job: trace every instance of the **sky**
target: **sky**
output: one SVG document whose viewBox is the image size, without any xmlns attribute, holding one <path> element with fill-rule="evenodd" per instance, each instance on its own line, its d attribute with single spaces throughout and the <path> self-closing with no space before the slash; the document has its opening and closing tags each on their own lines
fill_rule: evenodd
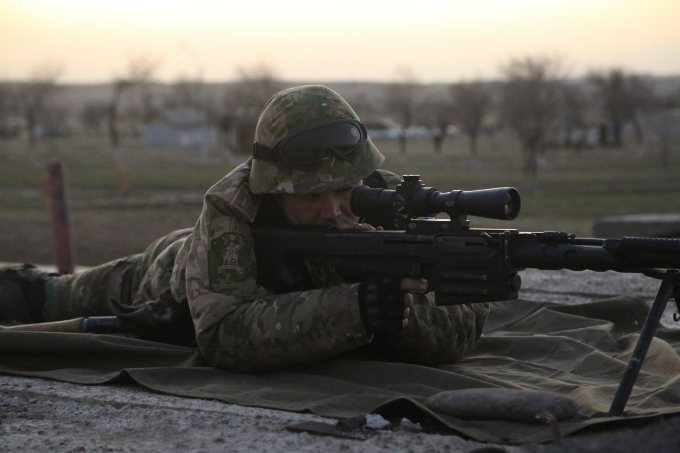
<svg viewBox="0 0 680 453">
<path fill-rule="evenodd" d="M 496 78 L 509 59 L 527 56 L 559 56 L 573 77 L 589 71 L 616 67 L 632 72 L 659 75 L 680 75 L 680 0 L 421 0 L 417 1 L 343 0 L 333 2 L 296 0 L 190 0 L 0 0 L 0 80 L 22 80 L 46 65 L 61 68 L 60 83 L 99 83 L 124 74 L 130 59 L 143 58 L 157 62 L 156 79 L 170 82 L 180 77 L 215 82 L 235 80 L 239 70 L 267 66 L 281 79 L 304 81 L 394 81 L 409 70 L 418 81 L 427 83 Z"/>
</svg>

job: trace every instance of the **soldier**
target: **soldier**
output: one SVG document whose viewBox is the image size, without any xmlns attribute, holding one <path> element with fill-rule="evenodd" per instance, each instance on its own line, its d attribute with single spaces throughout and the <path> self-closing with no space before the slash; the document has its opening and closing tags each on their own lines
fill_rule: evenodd
<svg viewBox="0 0 680 453">
<path fill-rule="evenodd" d="M 352 213 L 349 206 L 350 190 L 363 184 L 392 188 L 400 181 L 394 174 L 378 169 L 384 160 L 353 110 L 339 95 L 324 86 L 304 86 L 283 90 L 271 98 L 261 112 L 256 129 L 253 157 L 220 180 L 205 193 L 203 208 L 195 228 L 177 231 L 154 242 L 144 253 L 113 261 L 75 275 L 49 275 L 29 265 L 0 270 L 0 318 L 26 322 L 54 321 L 82 316 L 118 315 L 126 326 L 142 338 L 197 346 L 209 363 L 217 368 L 246 372 L 280 369 L 349 352 L 375 354 L 397 360 L 425 363 L 452 363 L 479 340 L 489 309 L 486 303 L 436 307 L 427 291 L 427 282 L 415 279 L 375 279 L 358 283 L 343 282 L 339 276 L 310 268 L 315 288 L 277 295 L 258 284 L 252 229 L 263 226 L 320 225 L 341 229 L 375 230 Z"/>
</svg>

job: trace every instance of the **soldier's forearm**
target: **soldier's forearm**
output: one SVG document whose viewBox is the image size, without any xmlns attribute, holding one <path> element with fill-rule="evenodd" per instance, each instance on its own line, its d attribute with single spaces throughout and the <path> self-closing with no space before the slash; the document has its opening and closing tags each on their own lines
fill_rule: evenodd
<svg viewBox="0 0 680 453">
<path fill-rule="evenodd" d="M 199 348 L 210 364 L 218 368 L 234 371 L 263 371 L 283 368 L 329 357 L 370 342 L 364 329 L 357 301 L 357 284 L 340 284 L 328 288 L 275 295 L 243 304 L 218 319 L 216 312 L 199 321 L 196 329 Z M 206 325 L 211 319 L 216 322 Z"/>
</svg>

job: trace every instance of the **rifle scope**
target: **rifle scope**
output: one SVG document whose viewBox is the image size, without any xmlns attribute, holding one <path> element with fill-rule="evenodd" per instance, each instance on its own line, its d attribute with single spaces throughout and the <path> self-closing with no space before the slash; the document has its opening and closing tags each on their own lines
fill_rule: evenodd
<svg viewBox="0 0 680 453">
<path fill-rule="evenodd" d="M 518 216 L 521 204 L 519 192 L 515 188 L 507 187 L 468 191 L 456 190 L 443 193 L 433 188 L 424 186 L 420 179 L 419 175 L 405 175 L 402 183 L 397 186 L 395 190 L 371 188 L 367 186 L 362 186 L 353 190 L 351 196 L 351 209 L 355 215 L 362 217 L 378 213 L 411 218 L 433 216 L 439 213 L 444 212 L 452 218 L 468 215 L 503 220 L 513 220 Z"/>
</svg>

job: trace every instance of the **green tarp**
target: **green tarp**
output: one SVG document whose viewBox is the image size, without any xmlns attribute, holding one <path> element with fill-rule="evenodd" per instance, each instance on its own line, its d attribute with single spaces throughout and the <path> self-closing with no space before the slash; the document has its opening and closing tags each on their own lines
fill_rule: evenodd
<svg viewBox="0 0 680 453">
<path fill-rule="evenodd" d="M 500 387 L 550 391 L 572 396 L 581 406 L 580 414 L 574 419 L 559 424 L 561 432 L 567 434 L 596 423 L 618 423 L 625 419 L 654 417 L 680 412 L 680 330 L 658 329 L 622 419 L 606 416 L 649 309 L 643 300 L 621 297 L 582 305 L 554 305 L 519 300 L 495 303 L 481 342 L 472 355 L 456 364 L 436 368 L 397 363 L 344 359 L 329 360 L 290 370 L 252 375 L 230 373 L 206 367 L 197 350 L 115 336 L 79 334 L 0 332 L 0 372 L 16 375 L 39 377 L 84 384 L 102 384 L 129 378 L 150 389 L 174 395 L 221 400 L 228 403 L 293 411 L 306 411 L 329 417 L 345 417 L 375 412 L 390 416 L 406 416 L 412 419 L 437 420 L 460 434 L 482 441 L 518 443 L 552 441 L 552 431 L 546 426 L 507 422 L 464 421 L 429 411 L 422 404 L 427 397 L 440 391 L 484 387 Z"/>
</svg>

